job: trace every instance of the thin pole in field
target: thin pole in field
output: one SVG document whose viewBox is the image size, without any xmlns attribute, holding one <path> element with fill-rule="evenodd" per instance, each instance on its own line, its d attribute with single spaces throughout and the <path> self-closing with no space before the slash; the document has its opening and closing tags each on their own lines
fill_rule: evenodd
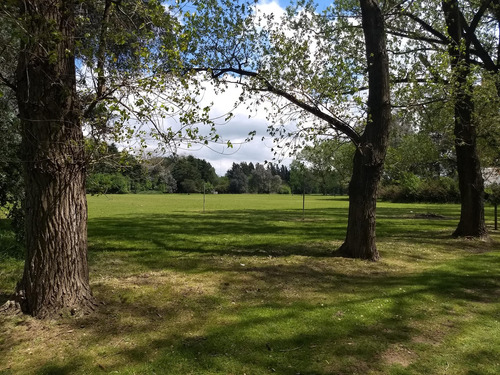
<svg viewBox="0 0 500 375">
<path fill-rule="evenodd" d="M 204 181 L 203 188 L 203 213 L 205 213 L 205 208 L 206 194 L 205 183 Z"/>
<path fill-rule="evenodd" d="M 497 213 L 498 213 L 497 209 L 498 205 L 495 201 L 494 208 L 494 229 L 497 230 L 498 230 L 498 218 Z"/>
<path fill-rule="evenodd" d="M 303 216 L 302 220 L 305 220 L 305 186 L 303 189 L 302 199 L 303 197 Z"/>
</svg>

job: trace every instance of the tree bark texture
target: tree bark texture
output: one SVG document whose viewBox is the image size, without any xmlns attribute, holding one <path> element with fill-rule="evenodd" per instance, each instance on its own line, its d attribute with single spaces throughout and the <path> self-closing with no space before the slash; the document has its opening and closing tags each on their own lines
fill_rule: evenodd
<svg viewBox="0 0 500 375">
<path fill-rule="evenodd" d="M 484 218 L 484 185 L 476 143 L 477 138 L 474 117 L 473 86 L 470 80 L 471 69 L 470 64 L 470 41 L 467 41 L 463 31 L 464 27 L 460 16 L 458 0 L 442 0 L 442 6 L 450 40 L 449 52 L 453 77 L 454 125 L 455 145 L 461 204 L 461 214 L 459 223 L 453 235 L 457 236 L 468 236 L 482 238 L 488 236 Z"/>
<path fill-rule="evenodd" d="M 51 317 L 66 313 L 85 312 L 93 308 L 94 304 L 90 289 L 87 256 L 87 211 L 85 189 L 85 172 L 84 143 L 80 119 L 80 113 L 76 93 L 74 19 L 74 0 L 26 0 L 21 3 L 21 16 L 25 22 L 26 34 L 22 42 L 17 69 L 17 97 L 22 130 L 22 143 L 26 190 L 26 257 L 23 277 L 18 286 L 17 294 L 24 312 L 40 318 Z"/>
<path fill-rule="evenodd" d="M 369 84 L 368 109 L 368 115 L 366 127 L 358 145 L 354 158 L 353 173 L 349 186 L 349 212 L 347 232 L 345 241 L 338 251 L 344 256 L 375 261 L 379 259 L 379 254 L 375 243 L 376 237 L 375 225 L 376 221 L 376 206 L 377 192 L 388 145 L 389 132 L 391 121 L 391 111 L 389 77 L 389 62 L 386 47 L 386 40 L 384 19 L 377 0 L 360 0 L 362 15 L 362 25 L 365 38 Z"/>
</svg>

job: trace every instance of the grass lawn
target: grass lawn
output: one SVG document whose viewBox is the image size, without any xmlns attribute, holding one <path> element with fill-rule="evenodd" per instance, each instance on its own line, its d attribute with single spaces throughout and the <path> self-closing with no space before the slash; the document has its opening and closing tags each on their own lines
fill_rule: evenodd
<svg viewBox="0 0 500 375">
<path fill-rule="evenodd" d="M 346 198 L 306 197 L 306 212 L 302 214 L 302 197 L 270 195 L 208 195 L 203 213 L 203 197 L 199 195 L 125 195 L 89 197 L 89 256 L 93 291 L 100 304 L 94 315 L 42 322 L 26 316 L 0 316 L 0 374 L 327 374 L 500 374 L 500 233 L 490 228 L 491 242 L 450 238 L 459 218 L 459 205 L 403 204 L 379 203 L 377 235 L 381 261 L 376 263 L 330 256 L 344 239 L 348 204 Z M 6 220 L 0 220 L 0 302 L 5 301 L 22 272 L 22 259 L 15 247 Z M 487 207 L 488 224 L 492 224 L 492 207 Z"/>
</svg>

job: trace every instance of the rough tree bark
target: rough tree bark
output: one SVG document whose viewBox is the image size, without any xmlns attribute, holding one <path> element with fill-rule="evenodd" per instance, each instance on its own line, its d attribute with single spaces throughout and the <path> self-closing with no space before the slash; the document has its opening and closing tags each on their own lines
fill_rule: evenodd
<svg viewBox="0 0 500 375">
<path fill-rule="evenodd" d="M 476 144 L 476 130 L 474 118 L 473 88 L 469 80 L 470 72 L 470 42 L 466 38 L 457 0 L 442 0 L 442 6 L 450 39 L 449 51 L 453 76 L 453 91 L 455 126 L 454 124 L 455 144 L 461 201 L 461 214 L 459 223 L 453 235 L 457 236 L 467 236 L 483 238 L 487 237 L 487 231 L 484 218 L 484 186 Z"/>
<path fill-rule="evenodd" d="M 89 284 L 87 256 L 87 209 L 86 205 L 84 145 L 76 89 L 75 65 L 74 10 L 76 2 L 71 0 L 26 0 L 21 3 L 21 17 L 25 22 L 26 34 L 23 39 L 17 67 L 17 97 L 22 130 L 22 142 L 26 190 L 26 243 L 27 249 L 23 279 L 18 283 L 17 296 L 24 312 L 40 318 L 51 317 L 67 313 L 86 312 L 93 308 L 94 303 Z"/>
<path fill-rule="evenodd" d="M 382 172 L 387 149 L 391 119 L 391 111 L 389 77 L 389 63 L 386 46 L 384 19 L 377 0 L 360 0 L 362 15 L 362 26 L 365 38 L 367 64 L 369 79 L 368 113 L 367 124 L 354 156 L 353 173 L 349 186 L 349 212 L 347 232 L 345 241 L 338 251 L 340 255 L 348 257 L 366 259 L 375 261 L 379 259 L 379 254 L 375 243 L 376 237 L 375 224 L 377 191 Z"/>
</svg>

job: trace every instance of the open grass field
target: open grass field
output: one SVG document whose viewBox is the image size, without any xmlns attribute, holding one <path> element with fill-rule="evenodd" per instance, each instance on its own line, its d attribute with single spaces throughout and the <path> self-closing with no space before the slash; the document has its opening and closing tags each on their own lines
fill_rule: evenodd
<svg viewBox="0 0 500 375">
<path fill-rule="evenodd" d="M 0 316 L 0 374 L 405 374 L 500 375 L 500 234 L 490 229 L 492 242 L 450 238 L 459 216 L 459 205 L 403 204 L 379 203 L 377 235 L 382 261 L 374 263 L 331 256 L 331 252 L 340 245 L 345 234 L 348 201 L 344 198 L 307 197 L 305 217 L 302 213 L 302 196 L 208 195 L 204 213 L 201 195 L 125 195 L 89 197 L 89 255 L 92 287 L 100 306 L 94 315 L 43 322 L 24 316 Z M 22 273 L 22 256 L 16 252 L 5 220 L 0 220 L 0 302 L 4 302 Z M 488 224 L 492 224 L 492 208 L 487 207 Z"/>
</svg>

